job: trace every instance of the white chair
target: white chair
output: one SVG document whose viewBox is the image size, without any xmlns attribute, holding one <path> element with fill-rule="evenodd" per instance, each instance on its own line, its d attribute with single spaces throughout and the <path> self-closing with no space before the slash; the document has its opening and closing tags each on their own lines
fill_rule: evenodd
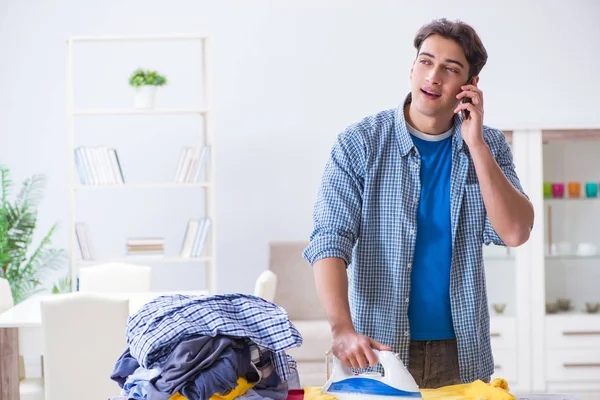
<svg viewBox="0 0 600 400">
<path fill-rule="evenodd" d="M 20 382 L 19 384 L 20 400 L 44 400 L 44 391 L 43 378 L 26 378 L 23 357 L 19 356 L 19 368 Z M 6 311 L 14 306 L 14 302 L 8 280 L 0 277 L 0 313 Z"/>
<path fill-rule="evenodd" d="M 118 384 L 110 379 L 116 361 L 127 347 L 125 331 L 129 313 L 129 300 L 125 298 L 121 299 L 104 297 L 99 294 L 78 292 L 55 296 L 41 302 L 42 331 L 43 343 L 45 351 L 44 362 L 45 400 L 79 400 L 83 399 L 104 400 L 121 392 Z"/>
<path fill-rule="evenodd" d="M 147 292 L 151 291 L 151 267 L 125 263 L 107 263 L 81 269 L 79 275 L 79 291 L 105 293 L 118 293 Z"/>
<path fill-rule="evenodd" d="M 254 295 L 262 298 L 268 301 L 273 302 L 275 295 L 277 284 L 277 278 L 276 274 L 269 270 L 265 270 L 267 271 L 263 271 L 255 283 Z"/>
</svg>

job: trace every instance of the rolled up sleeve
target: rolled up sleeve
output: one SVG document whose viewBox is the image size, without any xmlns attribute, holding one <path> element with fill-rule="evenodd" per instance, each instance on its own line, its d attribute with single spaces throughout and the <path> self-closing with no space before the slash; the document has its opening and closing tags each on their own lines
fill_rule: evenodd
<svg viewBox="0 0 600 400">
<path fill-rule="evenodd" d="M 349 129 L 339 135 L 331 151 L 330 157 L 325 167 L 313 212 L 313 222 L 314 228 L 310 238 L 310 243 L 303 253 L 303 257 L 312 265 L 322 259 L 330 257 L 342 258 L 348 266 L 352 260 L 352 251 L 358 237 L 360 227 L 366 158 L 366 148 L 364 139 L 361 132 Z"/>
<path fill-rule="evenodd" d="M 512 152 L 507 142 L 503 133 L 499 131 L 495 131 L 496 136 L 499 143 L 499 149 L 495 158 L 499 166 L 504 174 L 514 187 L 528 199 L 530 198 L 525 193 L 515 169 Z M 486 216 L 483 239 L 485 245 L 493 244 L 501 246 L 506 246 L 504 242 L 493 228 L 487 214 Z"/>
</svg>

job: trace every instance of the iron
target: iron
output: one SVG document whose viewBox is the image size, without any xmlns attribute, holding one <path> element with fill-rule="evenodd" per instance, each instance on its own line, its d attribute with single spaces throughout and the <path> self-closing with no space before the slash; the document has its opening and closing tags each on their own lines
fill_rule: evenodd
<svg viewBox="0 0 600 400">
<path fill-rule="evenodd" d="M 382 366 L 384 371 L 383 375 L 377 372 L 366 372 L 359 374 L 353 372 L 351 368 L 344 366 L 340 360 L 333 356 L 333 367 L 331 375 L 321 390 L 322 393 L 331 395 L 340 400 L 385 400 L 418 399 L 422 397 L 416 382 L 402 362 L 397 354 L 389 351 L 383 351 L 373 350 Z"/>
</svg>

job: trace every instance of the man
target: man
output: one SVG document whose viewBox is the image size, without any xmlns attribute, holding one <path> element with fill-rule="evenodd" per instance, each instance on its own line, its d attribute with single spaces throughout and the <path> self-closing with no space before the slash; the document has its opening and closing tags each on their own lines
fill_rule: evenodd
<svg viewBox="0 0 600 400">
<path fill-rule="evenodd" d="M 349 127 L 338 136 L 325 169 L 314 212 L 314 230 L 303 256 L 313 265 L 317 290 L 331 326 L 333 337 L 332 352 L 347 365 L 359 369 L 377 365 L 377 358 L 372 348 L 397 352 L 421 388 L 433 388 L 481 379 L 488 381 L 494 370 L 489 333 L 489 321 L 482 250 L 482 244 L 518 246 L 527 241 L 534 217 L 533 208 L 523 191 L 515 171 L 511 151 L 502 132 L 483 125 L 484 105 L 483 92 L 477 87 L 480 72 L 487 60 L 487 53 L 476 32 L 467 24 L 440 19 L 422 27 L 414 39 L 417 56 L 410 71 L 411 92 L 400 107 L 371 116 Z"/>
</svg>

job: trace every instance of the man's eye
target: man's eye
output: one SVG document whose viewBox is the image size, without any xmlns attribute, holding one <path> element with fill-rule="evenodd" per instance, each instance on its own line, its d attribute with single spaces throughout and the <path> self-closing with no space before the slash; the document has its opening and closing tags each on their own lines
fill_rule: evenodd
<svg viewBox="0 0 600 400">
<path fill-rule="evenodd" d="M 427 60 L 420 60 L 420 63 L 423 64 L 429 64 L 429 61 Z"/>
<path fill-rule="evenodd" d="M 458 73 L 458 70 L 451 68 L 447 68 L 448 71 L 449 69 L 449 71 L 454 73 Z"/>
</svg>

